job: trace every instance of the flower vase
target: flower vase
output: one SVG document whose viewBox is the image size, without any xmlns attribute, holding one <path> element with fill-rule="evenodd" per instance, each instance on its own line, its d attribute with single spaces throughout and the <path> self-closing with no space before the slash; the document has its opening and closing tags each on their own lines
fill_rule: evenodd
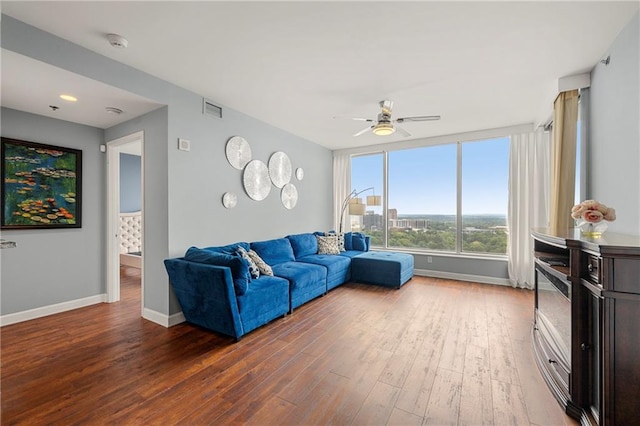
<svg viewBox="0 0 640 426">
<path fill-rule="evenodd" d="M 578 221 L 577 225 L 581 230 L 582 235 L 589 237 L 597 238 L 602 236 L 602 235 L 606 230 L 608 226 L 607 222 L 605 221 L 596 222 L 596 223 L 584 221 Z"/>
</svg>

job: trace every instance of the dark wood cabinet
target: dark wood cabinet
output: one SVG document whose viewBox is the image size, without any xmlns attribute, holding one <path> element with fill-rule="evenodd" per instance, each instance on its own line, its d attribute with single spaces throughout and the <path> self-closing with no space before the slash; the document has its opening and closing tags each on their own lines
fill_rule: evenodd
<svg viewBox="0 0 640 426">
<path fill-rule="evenodd" d="M 555 397 L 568 413 L 585 425 L 627 425 L 640 423 L 640 237 L 608 233 L 599 238 L 583 238 L 577 228 L 560 233 L 554 233 L 540 228 L 532 231 L 535 254 L 535 321 L 533 331 L 533 340 L 535 359 L 545 380 Z"/>
</svg>

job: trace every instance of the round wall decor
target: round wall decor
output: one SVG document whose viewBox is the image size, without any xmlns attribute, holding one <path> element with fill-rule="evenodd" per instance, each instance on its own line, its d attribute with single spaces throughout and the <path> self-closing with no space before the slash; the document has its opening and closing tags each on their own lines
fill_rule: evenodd
<svg viewBox="0 0 640 426">
<path fill-rule="evenodd" d="M 286 183 L 283 187 L 281 191 L 281 201 L 284 207 L 288 209 L 293 209 L 297 203 L 298 199 L 298 193 L 297 189 L 294 184 L 290 183 Z"/>
<path fill-rule="evenodd" d="M 241 170 L 251 161 L 252 154 L 251 149 L 247 141 L 243 137 L 235 136 L 228 140 L 225 150 L 228 162 L 236 169 Z"/>
<path fill-rule="evenodd" d="M 248 196 L 256 201 L 260 201 L 264 199 L 269 195 L 271 188 L 271 183 L 267 166 L 261 160 L 252 160 L 246 166 L 243 175 L 243 182 L 244 188 Z"/>
<path fill-rule="evenodd" d="M 301 168 L 297 168 L 295 172 L 296 178 L 300 181 L 302 181 L 304 177 L 304 170 Z"/>
<path fill-rule="evenodd" d="M 222 201 L 224 207 L 228 209 L 234 208 L 236 206 L 237 202 L 237 196 L 235 193 L 227 192 L 223 194 Z"/>
<path fill-rule="evenodd" d="M 286 184 L 290 182 L 292 174 L 292 168 L 290 160 L 286 153 L 282 152 L 275 152 L 270 158 L 268 164 L 269 174 L 273 183 L 276 187 L 281 188 Z"/>
</svg>

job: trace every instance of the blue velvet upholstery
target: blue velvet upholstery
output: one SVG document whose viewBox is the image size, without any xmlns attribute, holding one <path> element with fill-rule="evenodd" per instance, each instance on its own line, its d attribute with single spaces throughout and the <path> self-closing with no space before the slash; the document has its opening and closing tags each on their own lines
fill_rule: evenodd
<svg viewBox="0 0 640 426">
<path fill-rule="evenodd" d="M 290 241 L 296 260 L 306 256 L 318 254 L 318 244 L 317 239 L 315 234 L 309 233 L 290 235 L 286 237 Z"/>
<path fill-rule="evenodd" d="M 315 254 L 302 257 L 297 259 L 297 261 L 307 263 L 324 266 L 327 270 L 326 287 L 326 292 L 340 285 L 349 281 L 351 277 L 351 260 L 346 256 Z M 357 253 L 362 254 L 362 252 L 358 252 Z"/>
<path fill-rule="evenodd" d="M 240 317 L 235 291 L 233 287 L 230 268 L 186 261 L 182 258 L 165 259 L 164 263 L 172 286 L 186 320 L 189 322 L 214 331 L 237 338 L 241 337 L 245 332 Z"/>
<path fill-rule="evenodd" d="M 237 242 L 224 246 L 215 246 L 203 248 L 203 249 L 208 251 L 221 253 L 233 255 L 235 254 L 239 246 L 243 247 L 247 252 L 250 248 L 249 243 L 245 242 Z"/>
<path fill-rule="evenodd" d="M 285 278 L 289 281 L 290 301 L 290 311 L 299 306 L 325 293 L 326 289 L 327 270 L 324 266 L 291 261 L 277 264 L 273 266 L 274 275 Z"/>
<path fill-rule="evenodd" d="M 359 281 L 386 286 L 399 288 L 403 284 L 407 282 L 413 275 L 414 269 L 414 259 L 412 255 L 404 253 L 384 252 L 366 252 L 352 258 L 351 269 L 352 267 L 352 280 Z"/>
<path fill-rule="evenodd" d="M 340 256 L 349 257 L 347 258 L 352 258 L 359 255 L 363 254 L 363 251 L 353 250 L 348 250 L 340 253 Z"/>
<path fill-rule="evenodd" d="M 357 233 L 352 233 L 352 244 L 351 246 L 353 250 L 363 251 L 367 251 L 368 249 L 366 239 L 364 235 L 365 234 Z"/>
<path fill-rule="evenodd" d="M 288 238 L 284 238 L 270 240 L 257 242 L 252 242 L 250 246 L 268 265 L 273 266 L 278 264 L 295 260 L 294 252 Z"/>
<path fill-rule="evenodd" d="M 249 270 L 249 263 L 244 259 L 236 255 L 226 254 L 222 252 L 216 252 L 204 249 L 200 249 L 195 247 L 190 247 L 185 254 L 184 259 L 191 262 L 203 263 L 220 266 L 225 266 L 230 268 L 236 293 L 239 295 L 245 294 L 248 288 L 251 277 Z"/>
<path fill-rule="evenodd" d="M 289 311 L 289 281 L 283 278 L 262 275 L 259 279 L 252 280 L 249 290 L 246 294 L 237 298 L 242 325 L 245 333 L 247 333 L 279 316 L 283 315 Z"/>
<path fill-rule="evenodd" d="M 184 258 L 166 259 L 165 265 L 173 288 L 187 321 L 217 332 L 238 338 L 254 329 L 352 279 L 364 282 L 399 287 L 413 276 L 413 257 L 407 254 L 384 252 L 369 252 L 370 238 L 360 233 L 345 233 L 345 245 L 348 250 L 337 255 L 318 255 L 316 233 L 292 235 L 283 238 L 251 243 L 236 243 L 223 246 L 200 249 L 193 247 L 188 250 Z M 261 275 L 252 281 L 246 260 L 236 254 L 238 247 L 242 247 L 246 250 L 252 249 L 266 262 L 271 265 L 275 276 Z"/>
</svg>

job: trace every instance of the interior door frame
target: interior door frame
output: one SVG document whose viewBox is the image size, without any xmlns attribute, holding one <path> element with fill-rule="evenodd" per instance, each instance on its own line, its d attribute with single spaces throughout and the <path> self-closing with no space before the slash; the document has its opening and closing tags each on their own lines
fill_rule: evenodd
<svg viewBox="0 0 640 426">
<path fill-rule="evenodd" d="M 144 179 L 144 132 L 140 131 L 111 141 L 106 143 L 107 171 L 107 269 L 106 273 L 107 291 L 107 303 L 113 303 L 120 300 L 120 255 L 119 240 L 120 188 L 120 154 L 124 146 L 139 141 L 141 145 L 141 218 L 142 239 L 141 244 L 143 255 L 141 261 L 141 317 L 144 309 L 144 242 L 145 238 Z"/>
</svg>

